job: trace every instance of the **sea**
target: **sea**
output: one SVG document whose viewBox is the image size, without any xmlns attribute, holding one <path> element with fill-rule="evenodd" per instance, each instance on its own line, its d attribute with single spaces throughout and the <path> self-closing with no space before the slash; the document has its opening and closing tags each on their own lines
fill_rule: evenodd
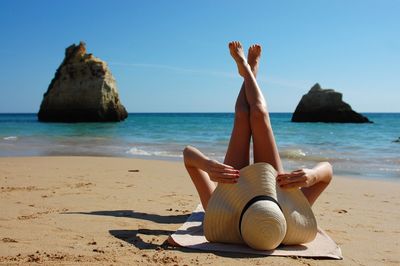
<svg viewBox="0 0 400 266">
<path fill-rule="evenodd" d="M 209 157 L 223 162 L 232 129 L 234 117 L 234 113 L 130 113 L 125 121 L 117 123 L 46 123 L 38 122 L 36 114 L 0 114 L 0 157 L 19 156 L 105 156 L 182 161 L 182 150 L 187 145 L 195 146 Z M 271 121 L 280 154 L 286 171 L 310 167 L 321 161 L 327 161 L 333 164 L 334 174 L 363 178 L 400 180 L 400 113 L 363 113 L 375 123 L 368 124 L 306 123 L 291 123 L 291 113 L 270 113 Z"/>
</svg>

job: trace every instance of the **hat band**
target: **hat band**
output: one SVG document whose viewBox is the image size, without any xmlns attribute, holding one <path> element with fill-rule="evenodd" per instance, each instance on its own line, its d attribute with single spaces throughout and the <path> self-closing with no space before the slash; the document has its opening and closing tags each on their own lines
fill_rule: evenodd
<svg viewBox="0 0 400 266">
<path fill-rule="evenodd" d="M 239 228 L 240 236 L 242 236 L 241 228 L 241 224 L 244 214 L 251 205 L 258 201 L 266 200 L 271 201 L 277 204 L 281 211 L 283 210 L 277 201 L 277 200 L 269 196 L 263 195 L 259 195 L 261 196 L 257 196 L 248 201 L 246 205 L 244 207 L 241 213 L 239 223 Z"/>
</svg>

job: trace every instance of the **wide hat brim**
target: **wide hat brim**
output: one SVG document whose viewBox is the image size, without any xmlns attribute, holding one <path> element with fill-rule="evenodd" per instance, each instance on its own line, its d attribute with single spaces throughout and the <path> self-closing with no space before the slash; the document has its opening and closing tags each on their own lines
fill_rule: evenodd
<svg viewBox="0 0 400 266">
<path fill-rule="evenodd" d="M 289 245 L 305 243 L 312 241 L 315 237 L 317 233 L 317 223 L 308 201 L 303 194 L 298 188 L 281 190 L 276 184 L 276 180 L 277 172 L 269 163 L 256 163 L 240 169 L 240 176 L 237 184 L 218 184 L 209 201 L 206 211 L 204 221 L 204 230 L 205 236 L 209 242 L 233 243 L 240 244 L 244 243 L 241 235 L 239 223 L 243 209 L 250 200 L 258 196 L 266 196 L 271 197 L 276 200 L 279 204 L 286 220 L 287 230 L 282 243 Z"/>
</svg>

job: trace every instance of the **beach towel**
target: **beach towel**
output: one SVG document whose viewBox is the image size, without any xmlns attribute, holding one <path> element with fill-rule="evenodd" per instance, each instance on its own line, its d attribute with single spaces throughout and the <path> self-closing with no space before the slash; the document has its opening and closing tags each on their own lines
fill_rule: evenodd
<svg viewBox="0 0 400 266">
<path fill-rule="evenodd" d="M 246 254 L 251 254 L 267 256 L 289 256 L 330 258 L 335 259 L 343 259 L 341 249 L 322 229 L 318 228 L 318 232 L 316 238 L 311 242 L 306 244 L 290 246 L 281 245 L 274 250 L 268 251 L 261 251 L 252 249 L 245 245 L 228 244 L 218 243 L 211 243 L 206 240 L 203 230 L 203 225 L 204 211 L 201 205 L 198 205 L 187 220 L 171 237 L 177 245 L 188 248 L 207 251 L 224 252 L 230 252 Z"/>
</svg>

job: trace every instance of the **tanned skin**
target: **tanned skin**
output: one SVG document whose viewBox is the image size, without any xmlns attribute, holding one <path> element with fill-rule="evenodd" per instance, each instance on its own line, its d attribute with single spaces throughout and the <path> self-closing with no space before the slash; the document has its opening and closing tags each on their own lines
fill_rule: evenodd
<svg viewBox="0 0 400 266">
<path fill-rule="evenodd" d="M 254 162 L 265 162 L 271 164 L 278 172 L 277 183 L 282 189 L 289 188 L 300 188 L 311 205 L 312 205 L 330 182 L 333 174 L 331 165 L 327 162 L 320 163 L 311 169 L 300 169 L 287 173 L 283 169 L 273 132 L 266 102 L 256 80 L 262 48 L 258 43 L 249 47 L 247 60 L 240 42 L 235 41 L 229 43 L 229 51 L 237 66 L 239 75 L 244 79 L 236 101 L 234 124 L 225 158 L 223 163 L 210 159 L 195 147 L 187 146 L 183 152 L 185 166 L 197 190 L 202 204 L 205 210 L 212 194 L 218 183 L 236 184 L 239 177 L 239 169 L 250 164 L 250 140 L 253 139 L 253 148 Z"/>
</svg>

